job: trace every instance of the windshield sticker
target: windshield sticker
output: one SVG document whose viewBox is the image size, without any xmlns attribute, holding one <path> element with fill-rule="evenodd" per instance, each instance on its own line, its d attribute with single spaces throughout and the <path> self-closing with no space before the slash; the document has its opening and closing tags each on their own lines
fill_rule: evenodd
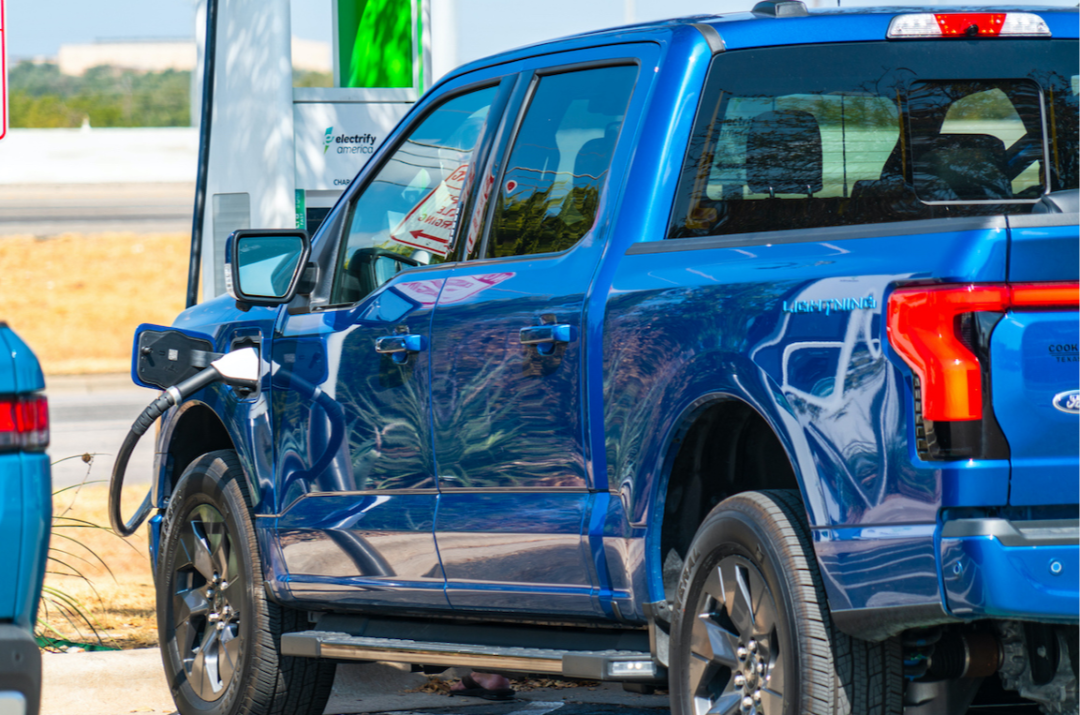
<svg viewBox="0 0 1080 715">
<path fill-rule="evenodd" d="M 446 257 L 450 250 L 450 244 L 456 222 L 461 191 L 467 176 L 468 165 L 461 165 L 456 169 L 412 209 L 391 233 L 390 237 L 395 242 L 411 248 L 425 250 L 442 257 Z"/>
</svg>

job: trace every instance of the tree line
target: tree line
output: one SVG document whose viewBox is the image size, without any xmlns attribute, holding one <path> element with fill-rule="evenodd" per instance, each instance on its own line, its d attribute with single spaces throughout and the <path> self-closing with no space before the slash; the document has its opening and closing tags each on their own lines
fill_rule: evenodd
<svg viewBox="0 0 1080 715">
<path fill-rule="evenodd" d="M 162 127 L 190 125 L 190 87 L 191 75 L 189 71 L 136 72 L 105 66 L 92 68 L 81 76 L 63 75 L 56 64 L 22 61 L 8 71 L 9 125 L 16 128 L 49 128 L 80 127 L 86 119 L 92 127 Z"/>
<path fill-rule="evenodd" d="M 109 66 L 93 67 L 80 77 L 62 74 L 56 64 L 22 61 L 10 69 L 8 75 L 9 123 L 12 128 L 78 128 L 87 120 L 91 127 L 174 127 L 191 125 L 191 71 L 136 72 Z M 330 86 L 329 73 L 299 72 L 294 73 L 294 86 Z"/>
</svg>

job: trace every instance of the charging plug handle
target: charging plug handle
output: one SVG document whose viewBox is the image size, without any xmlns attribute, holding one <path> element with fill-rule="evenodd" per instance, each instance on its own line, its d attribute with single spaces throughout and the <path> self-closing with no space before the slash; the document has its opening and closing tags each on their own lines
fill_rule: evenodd
<svg viewBox="0 0 1080 715">
<path fill-rule="evenodd" d="M 193 376 L 164 390 L 135 420 L 118 453 L 111 476 L 109 495 L 109 516 L 113 531 L 125 538 L 134 534 L 152 511 L 151 492 L 148 493 L 132 518 L 125 523 L 120 510 L 120 501 L 126 469 L 133 450 L 140 439 L 160 416 L 195 392 L 219 380 L 223 380 L 233 385 L 252 388 L 258 385 L 259 357 L 255 348 L 247 347 L 224 355 Z"/>
</svg>

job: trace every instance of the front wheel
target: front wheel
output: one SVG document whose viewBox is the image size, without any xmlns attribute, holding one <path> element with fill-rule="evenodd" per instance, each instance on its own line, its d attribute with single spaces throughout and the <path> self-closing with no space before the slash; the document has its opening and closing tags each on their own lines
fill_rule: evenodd
<svg viewBox="0 0 1080 715">
<path fill-rule="evenodd" d="M 177 708 L 182 715 L 271 715 L 279 713 L 320 715 L 329 697 L 335 666 L 332 662 L 280 656 L 280 634 L 304 627 L 303 615 L 267 600 L 263 584 L 261 562 L 242 469 L 234 451 L 220 451 L 201 456 L 188 467 L 176 486 L 164 519 L 158 567 L 157 618 L 163 662 Z"/>
<path fill-rule="evenodd" d="M 717 505 L 702 523 L 689 549 L 679 584 L 672 632 L 671 669 L 672 707 L 674 715 L 898 715 L 902 710 L 902 664 L 900 650 L 895 640 L 880 644 L 857 640 L 839 632 L 831 622 L 801 503 L 796 491 L 762 491 L 739 494 Z"/>
</svg>

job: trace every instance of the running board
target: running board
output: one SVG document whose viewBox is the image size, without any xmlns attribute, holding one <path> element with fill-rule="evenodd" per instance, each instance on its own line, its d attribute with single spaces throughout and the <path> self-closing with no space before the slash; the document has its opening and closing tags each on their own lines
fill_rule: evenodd
<svg viewBox="0 0 1080 715">
<path fill-rule="evenodd" d="M 312 630 L 283 634 L 281 638 L 281 655 L 300 657 L 360 661 L 379 661 L 441 667 L 468 667 L 482 671 L 544 674 L 593 680 L 641 682 L 657 682 L 666 678 L 666 672 L 637 641 L 636 637 L 607 637 L 600 633 L 561 633 L 561 638 L 544 638 L 545 643 L 528 643 L 535 631 L 526 630 L 518 634 L 512 626 L 499 628 L 501 637 L 495 642 L 486 626 L 469 628 L 469 637 L 450 624 L 438 629 L 437 640 L 428 640 L 434 633 L 424 627 L 423 638 L 412 639 L 382 635 L 391 629 L 375 627 L 371 620 L 357 628 L 329 617 Z M 393 631 L 402 635 L 414 635 L 407 624 L 399 622 Z M 611 645 L 616 647 L 593 650 L 597 646 Z M 347 626 L 340 630 L 332 626 Z"/>
</svg>

